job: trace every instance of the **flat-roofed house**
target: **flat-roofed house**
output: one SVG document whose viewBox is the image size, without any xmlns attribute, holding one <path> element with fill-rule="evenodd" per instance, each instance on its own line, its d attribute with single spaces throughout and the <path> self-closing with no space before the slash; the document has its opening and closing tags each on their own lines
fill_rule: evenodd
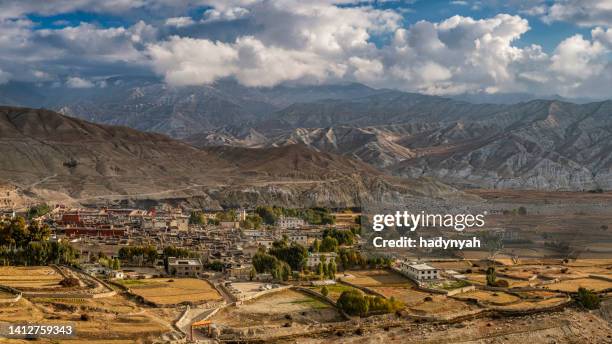
<svg viewBox="0 0 612 344">
<path fill-rule="evenodd" d="M 427 264 L 423 263 L 411 263 L 401 262 L 401 270 L 409 276 L 418 282 L 430 280 L 435 280 L 439 279 L 439 270 Z"/>
<path fill-rule="evenodd" d="M 279 228 L 283 229 L 294 228 L 299 228 L 305 225 L 305 221 L 302 219 L 295 217 L 290 217 L 280 216 L 277 221 L 276 224 Z"/>
<path fill-rule="evenodd" d="M 173 275 L 184 277 L 199 277 L 203 270 L 203 266 L 200 260 L 195 258 L 182 258 L 168 257 L 168 272 Z"/>
</svg>

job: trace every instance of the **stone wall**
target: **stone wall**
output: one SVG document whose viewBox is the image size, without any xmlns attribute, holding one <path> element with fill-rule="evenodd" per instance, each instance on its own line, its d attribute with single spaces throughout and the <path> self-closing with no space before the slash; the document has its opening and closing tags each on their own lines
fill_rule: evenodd
<svg viewBox="0 0 612 344">
<path fill-rule="evenodd" d="M 0 285 L 0 291 L 2 291 L 16 295 L 12 298 L 10 298 L 0 299 L 0 303 L 14 303 L 19 301 L 22 297 L 22 293 L 19 291 L 11 287 L 7 286 Z"/>
</svg>

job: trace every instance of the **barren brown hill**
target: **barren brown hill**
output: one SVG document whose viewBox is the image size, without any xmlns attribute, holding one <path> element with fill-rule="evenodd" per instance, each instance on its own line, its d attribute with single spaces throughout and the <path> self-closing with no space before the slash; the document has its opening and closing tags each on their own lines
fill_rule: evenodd
<svg viewBox="0 0 612 344">
<path fill-rule="evenodd" d="M 200 206 L 213 207 L 232 205 L 250 206 L 260 204 L 291 204 L 297 206 L 358 206 L 361 202 L 420 194 L 437 194 L 452 190 L 444 185 L 427 181 L 417 182 L 385 176 L 368 165 L 351 159 L 328 153 L 317 152 L 303 146 L 293 145 L 278 148 L 254 149 L 228 147 L 199 149 L 159 134 L 145 133 L 128 128 L 95 124 L 61 115 L 47 110 L 6 107 L 0 107 L 0 179 L 18 188 L 23 195 L 35 200 L 87 203 L 104 203 L 126 199 L 134 201 L 151 201 L 170 200 L 182 202 L 197 202 Z"/>
</svg>

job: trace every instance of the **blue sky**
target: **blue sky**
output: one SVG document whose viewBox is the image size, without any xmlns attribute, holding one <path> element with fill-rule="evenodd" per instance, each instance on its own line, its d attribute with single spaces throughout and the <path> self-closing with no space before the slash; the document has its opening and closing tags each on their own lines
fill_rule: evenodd
<svg viewBox="0 0 612 344">
<path fill-rule="evenodd" d="M 612 84 L 610 55 L 612 50 L 612 3 L 608 0 L 471 0 L 369 1 L 333 0 L 205 0 L 187 1 L 151 0 L 57 0 L 49 3 L 32 0 L 4 0 L 0 5 L 0 84 L 13 80 L 53 83 L 70 87 L 104 87 L 104 78 L 117 75 L 156 75 L 172 86 L 203 85 L 224 78 L 232 78 L 247 86 L 269 87 L 284 83 L 328 83 L 354 81 L 377 87 L 387 87 L 432 94 L 521 92 L 609 98 L 608 90 Z"/>
</svg>

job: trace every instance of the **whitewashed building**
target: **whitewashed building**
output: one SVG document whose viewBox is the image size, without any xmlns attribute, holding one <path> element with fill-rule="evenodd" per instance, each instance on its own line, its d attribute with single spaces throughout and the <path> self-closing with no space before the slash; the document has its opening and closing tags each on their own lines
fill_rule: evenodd
<svg viewBox="0 0 612 344">
<path fill-rule="evenodd" d="M 168 272 L 172 275 L 190 277 L 198 277 L 202 273 L 203 269 L 202 262 L 198 259 L 191 258 L 185 259 L 172 257 L 168 257 Z"/>
<path fill-rule="evenodd" d="M 411 263 L 401 262 L 401 270 L 405 273 L 410 277 L 417 281 L 421 282 L 422 281 L 435 280 L 439 279 L 439 270 L 427 264 L 423 263 Z"/>
<path fill-rule="evenodd" d="M 302 219 L 295 217 L 289 217 L 281 216 L 277 221 L 276 225 L 282 229 L 295 228 L 299 228 L 305 225 L 305 221 Z"/>
</svg>

